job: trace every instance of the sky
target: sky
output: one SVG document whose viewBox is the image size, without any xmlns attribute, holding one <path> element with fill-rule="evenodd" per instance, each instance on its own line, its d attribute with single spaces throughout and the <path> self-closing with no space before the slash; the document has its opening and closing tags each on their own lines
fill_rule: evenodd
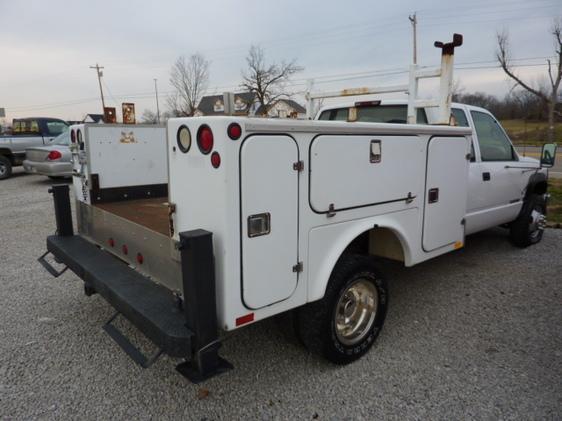
<svg viewBox="0 0 562 421">
<path fill-rule="evenodd" d="M 418 64 L 425 66 L 438 66 L 441 53 L 432 45 L 435 40 L 450 41 L 455 31 L 464 35 L 464 45 L 455 51 L 455 81 L 466 92 L 483 92 L 499 96 L 505 95 L 512 86 L 495 61 L 496 32 L 509 30 L 513 60 L 518 74 L 534 84 L 546 76 L 546 59 L 555 53 L 549 29 L 554 18 L 562 16 L 562 0 L 417 0 L 277 1 L 255 0 L 160 1 L 0 0 L 0 108 L 6 108 L 6 119 L 30 116 L 58 117 L 69 120 L 81 120 L 86 113 L 102 113 L 99 88 L 95 70 L 89 67 L 97 63 L 104 67 L 103 86 L 107 106 L 115 106 L 119 111 L 121 102 L 134 102 L 138 116 L 146 109 L 156 110 L 153 79 L 157 79 L 161 111 L 165 108 L 165 97 L 173 91 L 169 81 L 170 68 L 178 56 L 202 53 L 210 62 L 209 94 L 238 90 L 250 45 L 261 45 L 269 62 L 294 60 L 305 69 L 295 76 L 288 89 L 300 103 L 308 80 L 313 78 L 315 90 L 321 91 L 366 86 L 381 86 L 407 82 L 407 70 L 412 61 L 412 31 L 408 16 L 416 11 L 418 22 Z M 425 80 L 421 87 L 422 96 L 429 97 L 435 92 L 435 82 Z"/>
</svg>

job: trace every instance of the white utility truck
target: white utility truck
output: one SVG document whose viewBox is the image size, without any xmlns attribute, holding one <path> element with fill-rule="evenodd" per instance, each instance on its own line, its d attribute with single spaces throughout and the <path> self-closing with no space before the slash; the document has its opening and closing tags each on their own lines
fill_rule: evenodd
<svg viewBox="0 0 562 421">
<path fill-rule="evenodd" d="M 47 238 L 47 251 L 39 260 L 55 277 L 68 268 L 84 280 L 86 295 L 100 293 L 117 311 L 103 328 L 140 366 L 147 367 L 162 353 L 185 359 L 176 369 L 195 383 L 230 368 L 230 364 L 218 356 L 221 334 L 289 310 L 295 310 L 299 335 L 306 346 L 338 364 L 350 363 L 367 352 L 382 329 L 389 302 L 386 281 L 375 265 L 374 256 L 398 260 L 408 267 L 463 247 L 465 241 L 472 129 L 445 125 L 367 123 L 340 121 L 306 121 L 221 117 L 198 117 L 169 119 L 166 129 L 159 127 L 77 125 L 71 127 L 74 173 L 73 192 L 78 233 L 74 231 L 68 185 L 53 186 L 57 232 Z M 520 170 L 529 175 L 530 186 L 517 198 L 521 216 L 512 218 L 530 235 L 534 221 L 526 207 L 529 199 L 546 194 L 543 170 L 523 165 Z M 112 323 L 121 314 L 151 340 L 158 350 L 146 357 Z M 48 253 L 64 268 L 58 270 Z"/>
</svg>

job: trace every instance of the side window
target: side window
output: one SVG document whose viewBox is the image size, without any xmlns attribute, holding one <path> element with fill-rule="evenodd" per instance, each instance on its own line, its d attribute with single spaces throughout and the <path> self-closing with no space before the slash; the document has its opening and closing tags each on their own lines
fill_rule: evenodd
<svg viewBox="0 0 562 421">
<path fill-rule="evenodd" d="M 343 121 L 347 121 L 348 117 L 348 109 L 346 108 L 338 108 L 340 109 L 327 110 L 321 113 L 319 120 L 328 120 Z"/>
<path fill-rule="evenodd" d="M 456 108 L 452 108 L 451 113 L 455 121 L 457 127 L 469 127 L 469 125 L 465 112 L 461 109 Z M 471 149 L 470 153 L 471 158 L 470 159 L 471 162 L 475 162 L 475 154 L 473 141 L 471 141 Z"/>
<path fill-rule="evenodd" d="M 471 115 L 473 120 L 479 144 L 481 157 L 482 161 L 509 161 L 514 160 L 514 155 L 512 146 L 509 140 L 495 119 L 488 114 L 476 111 L 471 111 Z"/>
<path fill-rule="evenodd" d="M 465 113 L 462 109 L 454 108 L 451 110 L 454 118 L 456 122 L 456 125 L 460 127 L 469 127 L 468 121 Z"/>
<path fill-rule="evenodd" d="M 56 121 L 50 121 L 46 123 L 48 134 L 52 136 L 57 136 L 66 131 L 68 127 L 65 123 Z"/>
</svg>

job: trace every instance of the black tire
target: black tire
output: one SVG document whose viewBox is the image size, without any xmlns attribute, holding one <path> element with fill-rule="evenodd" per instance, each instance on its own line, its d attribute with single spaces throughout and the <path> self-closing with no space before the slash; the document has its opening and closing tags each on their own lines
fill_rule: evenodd
<svg viewBox="0 0 562 421">
<path fill-rule="evenodd" d="M 372 257 L 363 255 L 355 255 L 351 254 L 342 256 L 333 271 L 324 296 L 321 300 L 308 304 L 298 310 L 296 323 L 299 337 L 308 350 L 323 356 L 330 361 L 337 364 L 349 364 L 362 356 L 370 349 L 381 330 L 385 319 L 388 306 L 388 292 L 386 282 L 380 275 L 374 266 Z M 376 291 L 376 303 L 375 310 L 366 314 L 372 315 L 369 324 L 364 327 L 362 336 L 352 339 L 357 342 L 349 343 L 350 339 L 343 338 L 341 331 L 336 326 L 336 312 L 338 308 L 342 309 L 342 302 L 354 288 L 359 286 L 367 288 L 372 294 Z M 358 303 L 353 303 L 349 306 L 353 309 Z M 349 298 L 343 308 L 350 302 Z"/>
<path fill-rule="evenodd" d="M 5 157 L 7 156 L 0 155 L 0 180 L 9 178 L 11 176 L 12 172 L 12 164 L 9 158 Z"/>
<path fill-rule="evenodd" d="M 510 240 L 516 247 L 524 248 L 537 243 L 541 241 L 543 234 L 545 221 L 544 216 L 546 213 L 546 203 L 543 195 L 532 195 L 524 201 L 522 210 L 516 220 L 511 223 L 510 228 Z M 537 220 L 537 214 L 541 215 Z"/>
</svg>

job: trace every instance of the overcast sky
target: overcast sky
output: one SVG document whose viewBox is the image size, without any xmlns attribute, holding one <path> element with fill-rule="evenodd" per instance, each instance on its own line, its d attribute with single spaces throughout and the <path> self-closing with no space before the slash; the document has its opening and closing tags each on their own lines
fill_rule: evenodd
<svg viewBox="0 0 562 421">
<path fill-rule="evenodd" d="M 455 78 L 467 92 L 480 91 L 503 96 L 511 86 L 500 70 L 494 68 L 495 35 L 498 30 L 508 29 L 511 37 L 512 51 L 519 74 L 537 82 L 546 72 L 546 58 L 553 55 L 553 43 L 549 31 L 553 17 L 562 16 L 562 0 L 530 0 L 398 1 L 374 0 L 348 1 L 240 0 L 122 1 L 0 0 L 0 107 L 6 108 L 7 118 L 31 116 L 49 116 L 80 120 L 87 113 L 102 113 L 96 72 L 88 67 L 97 63 L 105 67 L 103 81 L 107 105 L 120 107 L 121 102 L 134 102 L 139 116 L 144 109 L 156 109 L 154 97 L 154 78 L 158 79 L 161 108 L 171 88 L 168 81 L 170 66 L 178 56 L 200 52 L 210 60 L 210 93 L 234 90 L 239 85 L 247 51 L 251 44 L 262 45 L 269 61 L 296 59 L 305 71 L 295 76 L 291 91 L 303 92 L 307 78 L 316 78 L 316 87 L 323 90 L 339 88 L 405 83 L 408 75 L 401 73 L 411 62 L 412 51 L 411 30 L 407 15 L 418 11 L 418 62 L 423 65 L 438 65 L 440 52 L 432 46 L 435 40 L 450 41 L 454 31 L 464 34 L 464 44 L 455 54 L 456 65 Z M 431 95 L 432 85 L 426 85 L 424 95 Z M 361 76 L 361 72 L 371 72 L 368 78 Z"/>
</svg>

